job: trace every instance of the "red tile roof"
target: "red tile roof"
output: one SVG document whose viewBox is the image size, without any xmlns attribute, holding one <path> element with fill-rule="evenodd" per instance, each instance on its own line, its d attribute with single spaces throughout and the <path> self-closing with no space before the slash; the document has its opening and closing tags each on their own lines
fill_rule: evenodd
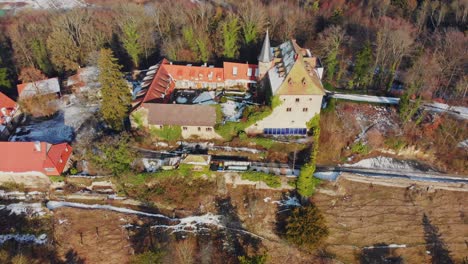
<svg viewBox="0 0 468 264">
<path fill-rule="evenodd" d="M 258 66 L 253 64 L 241 63 L 224 62 L 223 64 L 224 76 L 225 80 L 247 80 L 254 81 L 257 79 L 256 72 Z M 238 74 L 233 74 L 236 73 Z"/>
<path fill-rule="evenodd" d="M 219 68 L 202 66 L 195 66 L 175 65 L 167 64 L 163 66 L 171 76 L 173 78 L 176 80 L 188 80 L 196 82 L 207 82 L 209 83 L 224 82 L 223 72 L 223 68 Z"/>
<path fill-rule="evenodd" d="M 63 171 L 72 153 L 72 147 L 65 143 L 53 145 L 43 142 L 0 142 L 0 172 L 7 172 L 19 173 L 30 172 L 40 172 L 46 175 L 60 175 Z"/>
<path fill-rule="evenodd" d="M 0 125 L 4 124 L 6 121 L 6 117 L 11 115 L 14 114 L 15 110 L 17 105 L 16 102 L 11 99 L 4 94 L 0 92 Z"/>
<path fill-rule="evenodd" d="M 162 102 L 167 103 L 171 94 L 175 88 L 175 81 L 185 81 L 183 80 L 194 82 L 197 87 L 191 87 L 194 88 L 198 88 L 202 87 L 202 83 L 223 83 L 227 80 L 236 80 L 255 81 L 257 77 L 256 72 L 258 66 L 253 64 L 225 62 L 223 68 L 202 66 L 176 65 L 171 64 L 167 59 L 163 59 L 152 69 L 148 71 L 145 83 L 151 82 L 148 88 L 144 88 L 139 94 L 134 102 L 136 106 L 149 102 Z M 234 68 L 236 68 L 237 74 L 234 76 Z M 154 70 L 154 75 L 150 78 L 152 72 Z"/>
</svg>

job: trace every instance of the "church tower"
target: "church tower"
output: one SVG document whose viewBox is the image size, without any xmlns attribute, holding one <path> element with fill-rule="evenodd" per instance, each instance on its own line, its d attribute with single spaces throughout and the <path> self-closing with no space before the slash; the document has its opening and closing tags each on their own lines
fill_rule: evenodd
<svg viewBox="0 0 468 264">
<path fill-rule="evenodd" d="M 262 79 L 264 76 L 272 66 L 273 58 L 270 45 L 269 34 L 268 30 L 267 29 L 266 34 L 260 54 L 258 58 L 258 64 L 259 74 L 258 79 Z"/>
</svg>

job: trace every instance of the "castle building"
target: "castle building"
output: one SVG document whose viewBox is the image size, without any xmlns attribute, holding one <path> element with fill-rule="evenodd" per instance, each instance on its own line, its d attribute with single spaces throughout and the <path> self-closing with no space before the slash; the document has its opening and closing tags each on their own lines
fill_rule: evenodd
<svg viewBox="0 0 468 264">
<path fill-rule="evenodd" d="M 246 132 L 250 134 L 285 135 L 303 135 L 307 134 L 307 122 L 320 112 L 323 97 L 325 93 L 321 80 L 323 72 L 323 68 L 318 58 L 312 55 L 310 50 L 299 47 L 294 39 L 287 41 L 276 47 L 271 47 L 269 37 L 268 30 L 258 59 L 259 79 L 264 91 L 267 90 L 266 94 L 271 94 L 280 104 L 274 108 L 271 115 L 257 122 L 248 128 Z"/>
</svg>

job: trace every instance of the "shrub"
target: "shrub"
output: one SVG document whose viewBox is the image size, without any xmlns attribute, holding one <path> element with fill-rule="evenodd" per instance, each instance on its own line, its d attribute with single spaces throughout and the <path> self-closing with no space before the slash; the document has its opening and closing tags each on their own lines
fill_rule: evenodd
<svg viewBox="0 0 468 264">
<path fill-rule="evenodd" d="M 9 182 L 4 182 L 0 184 L 0 190 L 9 191 L 16 191 L 23 192 L 25 191 L 25 187 L 23 183 Z"/>
<path fill-rule="evenodd" d="M 390 137 L 384 141 L 385 145 L 392 149 L 397 150 L 397 151 L 400 150 L 406 146 L 407 144 L 403 139 L 395 137 Z"/>
<path fill-rule="evenodd" d="M 31 115 L 35 117 L 47 117 L 51 116 L 56 113 L 59 108 L 59 103 L 55 94 L 50 94 L 46 95 L 37 95 L 20 99 L 19 102 L 22 111 L 27 114 Z"/>
<path fill-rule="evenodd" d="M 304 197 L 308 197 L 312 195 L 314 191 L 316 186 L 320 181 L 320 180 L 314 177 L 313 174 L 315 172 L 316 166 L 317 155 L 319 146 L 320 128 L 320 115 L 316 114 L 311 120 L 307 122 L 307 128 L 313 131 L 314 137 L 314 143 L 309 162 L 304 165 L 301 169 L 300 174 L 297 181 L 297 188 L 300 195 Z"/>
<path fill-rule="evenodd" d="M 241 174 L 241 178 L 244 180 L 257 181 L 261 181 L 265 183 L 270 187 L 274 188 L 278 188 L 281 187 L 281 180 L 279 176 L 265 173 L 261 172 L 248 171 Z"/>
<path fill-rule="evenodd" d="M 160 251 L 152 252 L 154 251 L 146 251 L 146 252 L 134 255 L 130 262 L 132 264 L 156 264 L 163 263 L 163 261 L 164 253 Z"/>
<path fill-rule="evenodd" d="M 316 247 L 329 233 L 328 229 L 326 225 L 325 220 L 323 216 L 317 207 L 313 204 L 303 207 L 298 207 L 293 210 L 291 215 L 288 217 L 286 227 L 286 237 L 288 241 L 297 245 L 308 249 L 312 249 Z"/>
<path fill-rule="evenodd" d="M 49 176 L 49 179 L 53 182 L 64 182 L 65 178 L 64 176 Z"/>
<path fill-rule="evenodd" d="M 267 263 L 268 256 L 265 254 L 261 255 L 247 256 L 239 256 L 238 259 L 240 264 L 263 264 Z"/>
<path fill-rule="evenodd" d="M 360 141 L 355 143 L 351 146 L 351 150 L 352 152 L 357 154 L 364 155 L 368 154 L 370 151 L 370 149 L 368 145 L 364 144 Z"/>
<path fill-rule="evenodd" d="M 137 128 L 139 128 L 143 127 L 143 113 L 136 111 L 132 113 L 131 116 L 132 117 L 134 122 L 137 124 Z"/>
<path fill-rule="evenodd" d="M 100 142 L 95 145 L 95 148 L 91 149 L 86 152 L 86 159 L 91 163 L 92 167 L 108 172 L 116 176 L 118 176 L 123 173 L 127 172 L 131 169 L 131 165 L 136 157 L 136 153 L 130 145 L 130 137 L 125 134 L 120 136 L 112 138 L 110 137 L 105 138 Z"/>
</svg>

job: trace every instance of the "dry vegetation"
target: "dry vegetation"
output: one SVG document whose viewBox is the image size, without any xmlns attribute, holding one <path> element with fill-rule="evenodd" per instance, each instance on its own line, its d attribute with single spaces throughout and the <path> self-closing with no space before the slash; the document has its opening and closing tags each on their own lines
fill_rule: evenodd
<svg viewBox="0 0 468 264">
<path fill-rule="evenodd" d="M 346 162 L 348 157 L 353 157 L 353 161 L 366 157 L 380 155 L 389 155 L 404 159 L 416 159 L 429 164 L 440 171 L 468 175 L 468 152 L 466 148 L 460 147 L 459 143 L 466 139 L 468 128 L 468 121 L 455 119 L 448 115 L 442 115 L 423 112 L 413 121 L 403 123 L 398 119 L 397 108 L 338 101 L 335 107 L 322 113 L 320 145 L 318 164 L 333 164 Z"/>
<path fill-rule="evenodd" d="M 330 234 L 326 242 L 326 250 L 345 263 L 377 263 L 373 262 L 383 258 L 401 260 L 406 263 L 433 263 L 451 263 L 446 261 L 450 259 L 456 263 L 461 263 L 463 259 L 467 257 L 466 235 L 468 206 L 466 199 L 466 192 L 435 190 L 427 187 L 407 184 L 408 188 L 382 186 L 356 182 L 342 178 L 336 183 L 325 183 L 312 199 L 321 210 L 325 217 L 330 230 Z M 406 248 L 386 249 L 382 250 L 374 249 L 363 250 L 364 247 L 368 247 L 379 244 L 384 245 L 395 244 L 406 245 Z M 425 253 L 430 250 L 431 254 Z"/>
</svg>

